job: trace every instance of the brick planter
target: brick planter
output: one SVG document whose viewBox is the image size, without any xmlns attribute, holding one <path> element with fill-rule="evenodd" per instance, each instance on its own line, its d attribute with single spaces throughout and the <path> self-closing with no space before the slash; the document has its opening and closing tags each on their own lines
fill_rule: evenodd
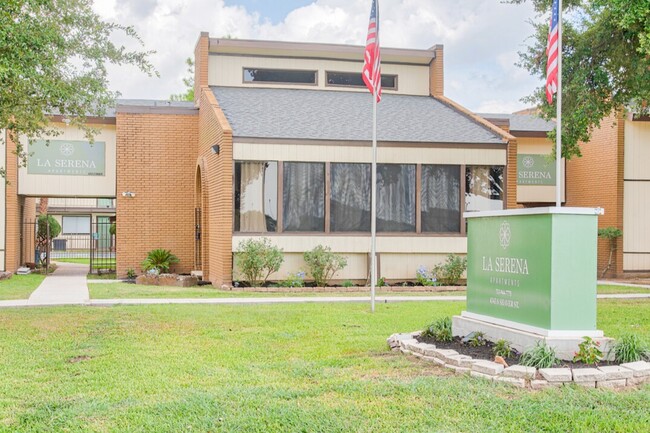
<svg viewBox="0 0 650 433">
<path fill-rule="evenodd" d="M 141 275 L 136 278 L 135 283 L 141 285 L 167 286 L 184 287 L 188 287 L 198 285 L 198 280 L 196 277 L 188 275 L 166 274 L 161 274 L 159 275 Z"/>
</svg>

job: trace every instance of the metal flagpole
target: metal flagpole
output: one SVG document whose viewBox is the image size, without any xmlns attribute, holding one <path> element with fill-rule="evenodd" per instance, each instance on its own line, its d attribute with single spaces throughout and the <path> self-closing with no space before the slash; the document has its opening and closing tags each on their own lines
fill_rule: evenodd
<svg viewBox="0 0 650 433">
<path fill-rule="evenodd" d="M 375 298 L 376 274 L 377 270 L 376 263 L 376 172 L 377 150 L 376 136 L 377 102 L 377 86 L 375 86 L 373 93 L 373 117 L 372 140 L 372 163 L 371 186 L 371 277 L 371 311 L 375 312 Z"/>
<path fill-rule="evenodd" d="M 556 128 L 556 207 L 561 207 L 562 174 L 561 169 L 562 151 L 562 122 L 561 118 L 562 102 L 562 0 L 558 0 L 558 54 L 557 58 L 558 66 L 557 88 L 556 107 L 557 111 L 556 116 L 557 121 Z"/>
</svg>

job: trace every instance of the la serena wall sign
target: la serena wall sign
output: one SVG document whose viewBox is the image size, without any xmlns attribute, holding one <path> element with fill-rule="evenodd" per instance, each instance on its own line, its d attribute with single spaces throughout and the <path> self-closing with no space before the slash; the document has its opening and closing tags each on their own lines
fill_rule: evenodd
<svg viewBox="0 0 650 433">
<path fill-rule="evenodd" d="M 62 175 L 85 176 L 105 176 L 105 142 L 98 141 L 91 143 L 87 141 L 69 140 L 52 140 L 48 142 L 44 140 L 38 140 L 29 145 L 29 154 L 27 166 L 28 174 Z"/>
</svg>

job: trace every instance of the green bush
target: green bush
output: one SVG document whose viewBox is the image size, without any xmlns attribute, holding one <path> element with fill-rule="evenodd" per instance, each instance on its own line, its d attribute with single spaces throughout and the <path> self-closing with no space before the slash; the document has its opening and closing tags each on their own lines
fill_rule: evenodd
<svg viewBox="0 0 650 433">
<path fill-rule="evenodd" d="M 554 349 L 550 347 L 544 342 L 540 341 L 532 348 L 523 353 L 520 359 L 520 364 L 526 366 L 538 368 L 550 368 L 557 365 L 561 362 L 557 357 Z"/>
<path fill-rule="evenodd" d="M 289 274 L 289 276 L 281 283 L 281 287 L 304 287 L 304 281 L 305 273 L 301 271 L 294 274 Z"/>
<path fill-rule="evenodd" d="M 116 234 L 116 222 L 114 222 L 110 224 L 109 231 L 110 235 L 115 236 Z"/>
<path fill-rule="evenodd" d="M 37 223 L 36 247 L 38 251 L 42 253 L 48 251 L 50 241 L 58 236 L 61 232 L 61 226 L 53 216 L 44 214 L 38 216 Z M 41 265 L 45 265 L 47 259 L 45 255 L 38 254 L 38 260 Z"/>
<path fill-rule="evenodd" d="M 485 333 L 480 331 L 477 331 L 472 333 L 471 338 L 469 338 L 468 342 L 469 346 L 474 347 L 479 347 L 484 346 L 487 344 L 487 340 L 485 337 Z"/>
<path fill-rule="evenodd" d="M 442 342 L 449 342 L 453 340 L 452 327 L 452 322 L 449 316 L 442 318 L 435 321 L 430 325 L 422 332 L 422 336 L 434 338 L 436 340 Z"/>
<path fill-rule="evenodd" d="M 179 262 L 179 260 L 170 250 L 160 249 L 155 249 L 148 252 L 147 258 L 141 263 L 142 270 L 145 272 L 154 271 L 157 273 L 165 273 L 169 272 L 171 266 Z"/>
<path fill-rule="evenodd" d="M 236 260 L 241 273 L 251 286 L 259 286 L 267 282 L 270 275 L 279 270 L 284 260 L 283 250 L 271 244 L 269 238 L 262 238 L 260 239 L 248 239 L 240 242 L 238 246 L 238 251 L 236 254 Z"/>
<path fill-rule="evenodd" d="M 614 353 L 615 359 L 617 362 L 624 363 L 646 360 L 650 361 L 650 349 L 647 344 L 642 341 L 637 335 L 631 334 L 623 335 L 618 341 L 616 341 L 612 349 Z"/>
<path fill-rule="evenodd" d="M 347 266 L 347 259 L 343 256 L 339 254 L 331 252 L 331 248 L 319 245 L 310 251 L 303 253 L 304 260 L 309 268 L 310 273 L 315 282 L 316 286 L 323 287 L 328 283 L 335 273 L 343 269 Z"/>
<path fill-rule="evenodd" d="M 439 264 L 433 268 L 434 282 L 436 279 L 446 285 L 457 285 L 462 275 L 465 271 L 467 267 L 467 258 L 456 255 L 448 254 L 445 264 Z"/>
<path fill-rule="evenodd" d="M 511 346 L 510 342 L 504 339 L 499 339 L 495 344 L 492 349 L 494 356 L 500 356 L 504 358 L 508 358 L 512 356 L 513 350 Z"/>
<path fill-rule="evenodd" d="M 354 284 L 350 279 L 346 280 L 342 283 L 342 287 L 349 288 L 354 286 Z"/>
<path fill-rule="evenodd" d="M 135 279 L 136 277 L 136 273 L 134 269 L 130 268 L 129 267 L 126 272 L 127 279 Z"/>
<path fill-rule="evenodd" d="M 602 352 L 599 347 L 600 343 L 594 340 L 590 337 L 584 336 L 583 341 L 579 345 L 579 350 L 575 352 L 573 362 L 582 362 L 586 364 L 596 364 L 602 360 Z"/>
</svg>

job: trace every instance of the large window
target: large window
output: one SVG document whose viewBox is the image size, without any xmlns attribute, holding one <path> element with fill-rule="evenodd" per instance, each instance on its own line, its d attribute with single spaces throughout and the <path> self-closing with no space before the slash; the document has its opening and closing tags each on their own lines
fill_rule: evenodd
<svg viewBox="0 0 650 433">
<path fill-rule="evenodd" d="M 466 173 L 465 211 L 477 211 L 500 210 L 504 208 L 504 166 L 466 166 Z"/>
<path fill-rule="evenodd" d="M 371 183 L 371 164 L 338 163 L 331 163 L 331 187 L 330 230 L 334 232 L 347 232 L 351 231 L 364 232 L 370 231 Z"/>
<path fill-rule="evenodd" d="M 415 232 L 416 226 L 415 204 L 416 200 L 416 166 L 401 164 L 377 164 L 377 232 Z"/>
<path fill-rule="evenodd" d="M 277 178 L 277 162 L 235 162 L 235 183 L 234 187 L 235 199 L 235 231 L 242 232 L 276 232 L 277 220 Z"/>
<path fill-rule="evenodd" d="M 284 83 L 297 84 L 316 84 L 317 71 L 313 70 L 309 71 L 301 70 L 275 69 L 244 68 L 243 73 L 243 79 L 245 83 L 256 82 Z"/>
<path fill-rule="evenodd" d="M 326 74 L 327 85 L 338 86 L 365 87 L 365 83 L 363 81 L 361 73 L 357 72 L 356 73 L 348 72 L 335 72 L 327 71 Z M 382 89 L 397 89 L 397 75 L 391 75 L 382 74 L 381 79 Z"/>
<path fill-rule="evenodd" d="M 325 163 L 302 163 L 286 162 L 283 166 L 283 231 L 310 232 L 323 232 L 325 227 L 325 175 Z"/>
<path fill-rule="evenodd" d="M 62 216 L 62 234 L 90 234 L 91 231 L 90 226 L 91 220 L 90 216 Z"/>
<path fill-rule="evenodd" d="M 421 232 L 460 232 L 460 167 L 451 165 L 422 165 L 421 178 Z"/>
</svg>

